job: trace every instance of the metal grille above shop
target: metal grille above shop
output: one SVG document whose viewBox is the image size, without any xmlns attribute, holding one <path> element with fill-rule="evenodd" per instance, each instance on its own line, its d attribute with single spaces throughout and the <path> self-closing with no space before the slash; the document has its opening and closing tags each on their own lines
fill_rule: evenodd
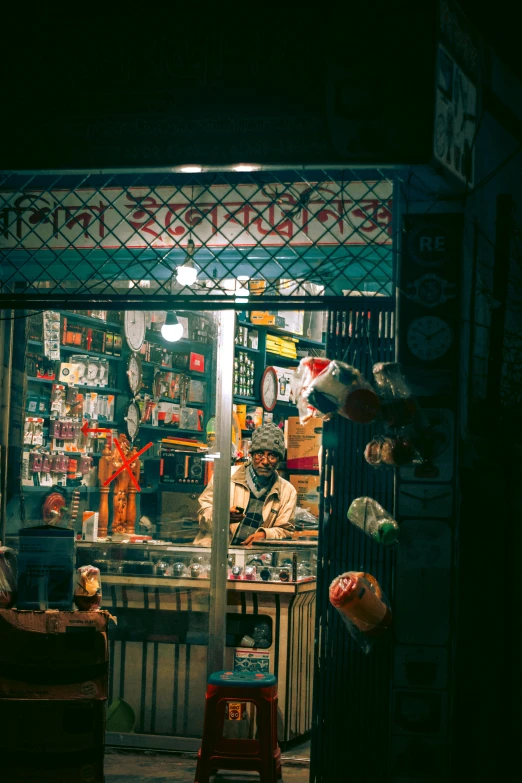
<svg viewBox="0 0 522 783">
<path fill-rule="evenodd" d="M 347 296 L 391 297 L 394 278 L 393 181 L 381 172 L 309 170 L 275 171 L 237 170 L 233 172 L 163 173 L 4 173 L 0 178 L 0 304 L 5 307 L 36 307 L 65 305 L 70 307 L 94 300 L 109 306 L 158 307 L 173 305 L 192 309 L 216 309 L 241 305 L 241 309 L 274 305 L 279 309 L 318 308 Z M 189 264 L 197 270 L 197 280 L 188 285 L 182 274 Z"/>
</svg>

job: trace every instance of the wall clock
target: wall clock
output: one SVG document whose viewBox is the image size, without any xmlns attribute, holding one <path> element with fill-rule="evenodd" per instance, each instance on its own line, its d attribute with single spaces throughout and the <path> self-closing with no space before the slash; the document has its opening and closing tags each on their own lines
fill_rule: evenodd
<svg viewBox="0 0 522 783">
<path fill-rule="evenodd" d="M 273 367 L 267 367 L 264 372 L 261 381 L 261 401 L 265 410 L 269 412 L 275 408 L 277 402 L 278 388 L 278 379 L 276 371 Z"/>
<path fill-rule="evenodd" d="M 446 518 L 451 516 L 452 510 L 453 489 L 451 485 L 433 484 L 402 484 L 399 489 L 398 501 L 399 515 L 411 517 L 437 517 Z"/>
<path fill-rule="evenodd" d="M 126 311 L 124 317 L 124 330 L 127 343 L 131 351 L 138 353 L 142 346 L 145 338 L 146 330 L 146 320 L 144 311 Z"/>
<path fill-rule="evenodd" d="M 127 403 L 124 415 L 124 420 L 126 424 L 127 433 L 130 441 L 133 442 L 138 434 L 141 416 L 140 409 L 137 403 L 133 399 Z"/>
<path fill-rule="evenodd" d="M 138 393 L 141 390 L 143 374 L 142 369 L 142 362 L 140 356 L 137 354 L 133 353 L 128 357 L 127 371 L 127 375 L 131 391 L 135 398 Z"/>
<path fill-rule="evenodd" d="M 406 339 L 408 348 L 413 355 L 419 359 L 427 362 L 436 360 L 444 356 L 451 346 L 453 339 L 452 331 L 449 325 L 442 319 L 436 316 L 423 316 L 412 320 L 408 327 Z"/>
</svg>

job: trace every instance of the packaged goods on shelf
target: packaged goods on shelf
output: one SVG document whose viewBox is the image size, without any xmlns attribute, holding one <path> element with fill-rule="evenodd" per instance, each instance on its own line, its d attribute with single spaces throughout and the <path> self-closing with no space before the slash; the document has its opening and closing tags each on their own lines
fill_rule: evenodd
<svg viewBox="0 0 522 783">
<path fill-rule="evenodd" d="M 315 516 L 319 517 L 320 491 L 320 476 L 308 474 L 306 475 L 290 475 L 289 479 L 291 483 L 297 491 L 297 505 L 305 509 Z"/>
<path fill-rule="evenodd" d="M 203 424 L 204 414 L 202 410 L 190 407 L 181 407 L 180 412 L 179 425 L 181 430 L 186 430 L 203 431 Z"/>
<path fill-rule="evenodd" d="M 299 417 L 289 417 L 286 422 L 285 433 L 287 445 L 287 468 L 292 469 L 317 470 L 319 467 L 319 450 L 321 446 L 323 424 L 321 419 L 315 418 L 311 418 L 304 424 L 300 423 Z"/>
<path fill-rule="evenodd" d="M 186 452 L 179 450 L 162 450 L 160 462 L 160 483 L 172 484 L 201 485 L 205 483 L 207 462 L 203 460 L 202 455 Z"/>
<path fill-rule="evenodd" d="M 191 379 L 189 381 L 188 393 L 188 397 L 187 401 L 190 403 L 206 403 L 207 399 L 207 382 Z"/>
<path fill-rule="evenodd" d="M 190 370 L 203 373 L 205 370 L 205 357 L 201 354 L 193 352 L 186 353 L 174 353 L 172 356 L 172 367 L 178 369 L 190 369 Z"/>
<path fill-rule="evenodd" d="M 294 370 L 292 369 L 274 366 L 273 368 L 277 374 L 278 384 L 278 390 L 277 397 L 278 401 L 287 402 L 293 402 L 293 390 L 292 386 L 293 382 Z"/>
<path fill-rule="evenodd" d="M 246 430 L 246 424 L 247 404 L 233 404 L 233 410 L 236 414 L 238 418 L 239 424 L 241 430 Z"/>
<path fill-rule="evenodd" d="M 251 311 L 250 316 L 250 320 L 252 324 L 271 326 L 280 328 L 284 326 L 285 321 L 278 313 L 266 311 Z"/>
<path fill-rule="evenodd" d="M 98 529 L 99 513 L 92 511 L 83 511 L 82 530 L 82 540 L 94 542 L 98 539 Z"/>
</svg>

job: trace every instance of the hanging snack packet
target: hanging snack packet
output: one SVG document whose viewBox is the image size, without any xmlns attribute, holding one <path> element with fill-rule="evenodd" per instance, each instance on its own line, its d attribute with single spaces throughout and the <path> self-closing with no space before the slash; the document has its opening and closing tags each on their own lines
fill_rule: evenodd
<svg viewBox="0 0 522 783">
<path fill-rule="evenodd" d="M 405 379 L 399 363 L 395 362 L 382 362 L 373 365 L 373 373 L 375 382 L 381 401 L 381 410 L 384 419 L 389 426 L 398 428 L 411 425 L 414 421 L 417 411 L 417 404 Z"/>
<path fill-rule="evenodd" d="M 324 357 L 305 357 L 300 363 L 293 376 L 293 395 L 299 411 L 301 425 L 307 422 L 311 417 L 320 413 L 308 400 L 308 391 L 313 380 L 330 364 L 330 360 Z"/>
<path fill-rule="evenodd" d="M 363 424 L 373 421 L 379 412 L 380 404 L 378 396 L 356 368 L 341 361 L 334 360 L 312 381 L 305 395 L 308 402 L 322 413 L 331 413 L 335 412 L 355 422 Z"/>
<path fill-rule="evenodd" d="M 75 587 L 74 602 L 80 611 L 97 611 L 101 606 L 102 598 L 101 579 L 99 569 L 90 565 L 86 565 L 77 569 L 77 582 Z"/>
<path fill-rule="evenodd" d="M 384 464 L 389 466 L 398 467 L 409 464 L 414 460 L 417 455 L 417 451 L 411 439 L 403 437 L 385 437 L 374 439 L 367 444 L 364 454 L 366 461 L 374 467 L 378 467 Z"/>
</svg>

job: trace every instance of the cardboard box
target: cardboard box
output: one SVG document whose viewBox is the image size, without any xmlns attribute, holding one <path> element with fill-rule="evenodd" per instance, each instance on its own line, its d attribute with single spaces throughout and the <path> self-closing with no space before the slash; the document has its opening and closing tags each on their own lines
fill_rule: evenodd
<svg viewBox="0 0 522 783">
<path fill-rule="evenodd" d="M 187 369 L 203 373 L 205 370 L 205 359 L 203 355 L 193 352 L 188 353 L 174 353 L 172 356 L 172 368 L 184 370 Z"/>
<path fill-rule="evenodd" d="M 2 772 L 6 772 L 2 779 L 3 783 L 104 783 L 104 747 L 77 752 L 44 753 L 24 751 L 22 756 L 19 751 L 2 752 Z"/>
<path fill-rule="evenodd" d="M 250 321 L 252 324 L 263 325 L 278 327 L 284 327 L 284 320 L 281 315 L 275 312 L 263 311 L 251 311 L 250 316 Z"/>
<path fill-rule="evenodd" d="M 318 456 L 322 440 L 322 420 L 317 418 L 312 418 L 303 425 L 300 422 L 298 417 L 289 417 L 286 422 L 285 431 L 287 450 L 287 465 L 288 469 L 294 469 L 315 470 L 319 469 L 319 461 Z"/>
<path fill-rule="evenodd" d="M 82 530 L 82 540 L 85 541 L 96 542 L 98 537 L 99 512 L 91 511 L 83 511 Z"/>
<path fill-rule="evenodd" d="M 307 475 L 290 475 L 290 482 L 297 491 L 297 505 L 307 510 L 315 516 L 319 516 L 320 490 L 320 477 L 317 475 L 305 474 Z"/>
<path fill-rule="evenodd" d="M 103 748 L 105 729 L 105 703 L 98 701 L 68 702 L 52 701 L 0 700 L 0 751 L 2 760 L 4 750 L 24 756 L 26 752 L 33 753 L 71 753 Z"/>
<path fill-rule="evenodd" d="M 108 690 L 108 654 L 107 629 L 110 616 L 108 612 L 41 612 L 10 610 L 0 610 L 0 699 L 51 700 L 106 700 Z"/>
</svg>

